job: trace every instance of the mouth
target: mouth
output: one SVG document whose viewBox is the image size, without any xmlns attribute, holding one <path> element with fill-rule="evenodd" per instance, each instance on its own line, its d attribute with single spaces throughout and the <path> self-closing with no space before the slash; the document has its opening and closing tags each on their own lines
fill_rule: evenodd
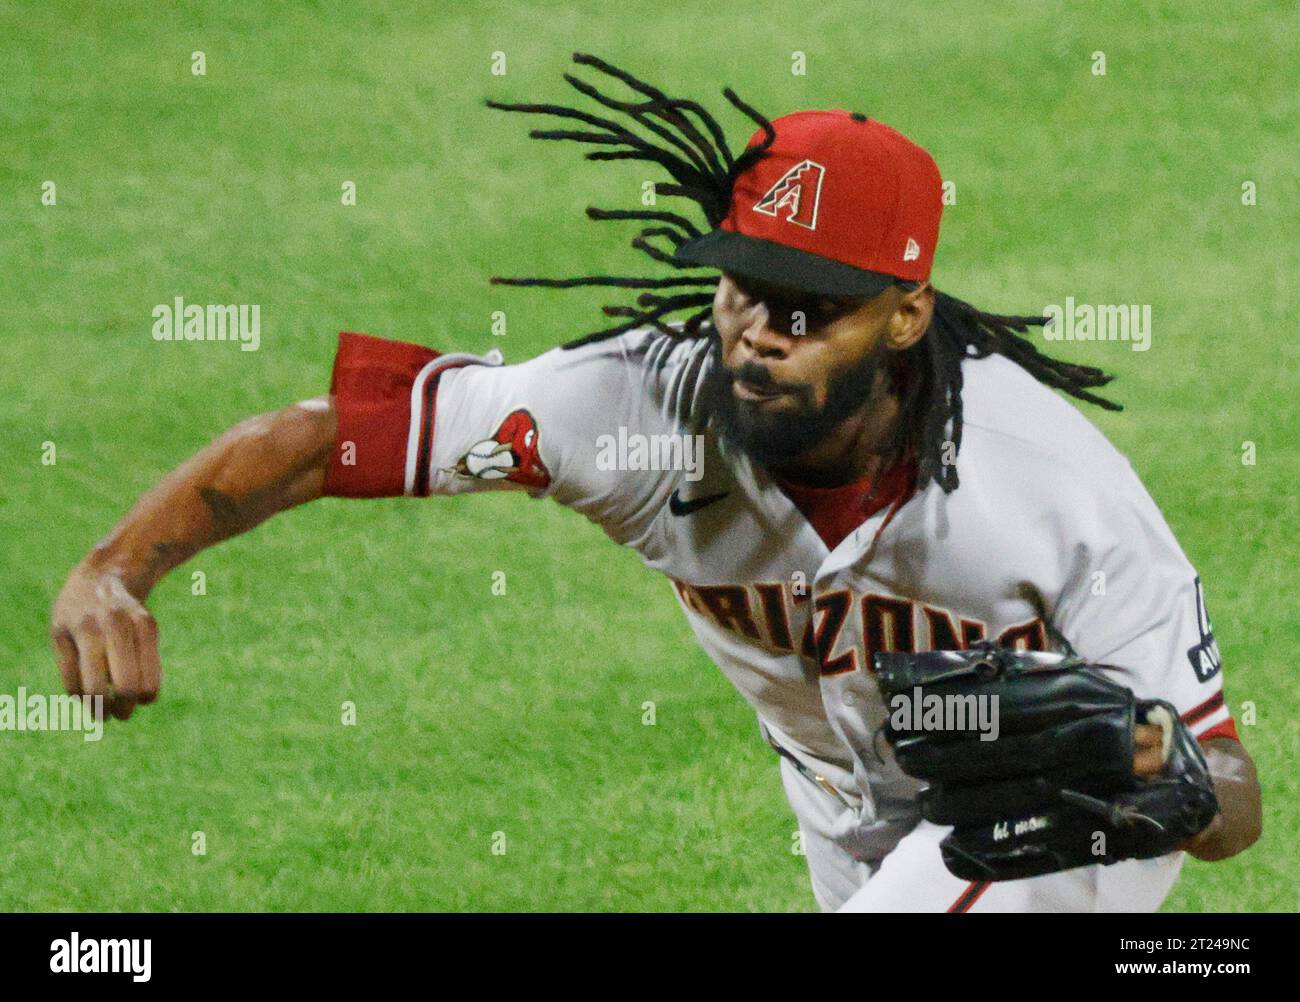
<svg viewBox="0 0 1300 1002">
<path fill-rule="evenodd" d="M 767 385 L 759 385 L 742 380 L 735 380 L 733 385 L 734 389 L 734 395 L 739 399 L 752 402 L 757 402 L 773 400 L 787 395 L 789 393 L 779 387 Z"/>
</svg>

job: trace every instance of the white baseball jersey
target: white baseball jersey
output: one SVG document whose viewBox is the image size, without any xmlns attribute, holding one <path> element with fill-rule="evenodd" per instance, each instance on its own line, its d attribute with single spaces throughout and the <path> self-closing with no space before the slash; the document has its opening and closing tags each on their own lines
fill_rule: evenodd
<svg viewBox="0 0 1300 1002">
<path fill-rule="evenodd" d="M 340 443 L 327 479 L 327 493 L 352 496 L 453 494 L 496 489 L 522 490 L 578 510 L 668 578 L 698 641 L 756 712 L 769 738 L 785 752 L 785 786 L 808 839 L 814 887 L 822 907 L 836 907 L 894 879 L 901 889 L 873 905 L 940 907 L 948 892 L 993 903 L 999 894 L 968 888 L 941 867 L 935 829 L 921 821 L 915 798 L 920 785 L 897 769 L 885 741 L 873 739 L 886 717 L 871 666 L 876 651 L 962 648 L 981 638 L 1038 650 L 1069 644 L 1087 660 L 1112 664 L 1139 697 L 1169 700 L 1198 737 L 1236 733 L 1223 699 L 1219 660 L 1197 576 L 1128 462 L 1074 408 L 1012 362 L 997 355 L 963 362 L 964 436 L 956 463 L 961 486 L 947 495 L 936 484 L 897 498 L 847 532 L 824 536 L 826 519 L 808 516 L 809 502 L 697 424 L 701 381 L 713 360 L 706 339 L 681 341 L 644 329 L 574 350 L 556 349 L 517 365 L 344 333 L 333 375 Z M 1009 907 L 1097 907 L 1098 882 L 1067 873 L 997 885 Z M 1133 907 L 1156 907 L 1178 870 L 1170 865 L 1122 863 L 1110 868 L 1145 867 L 1161 889 Z M 935 891 L 927 895 L 897 877 L 908 854 L 917 856 L 913 881 Z M 1046 888 L 1036 898 L 1013 885 Z"/>
</svg>

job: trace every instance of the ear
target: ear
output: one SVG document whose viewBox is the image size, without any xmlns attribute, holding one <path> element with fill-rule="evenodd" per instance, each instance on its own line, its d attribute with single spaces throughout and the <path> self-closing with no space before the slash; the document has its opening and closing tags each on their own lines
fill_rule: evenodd
<svg viewBox="0 0 1300 1002">
<path fill-rule="evenodd" d="M 884 339 L 891 349 L 899 351 L 906 350 L 918 342 L 929 327 L 935 303 L 935 291 L 928 281 L 914 290 L 902 292 L 887 326 Z"/>
</svg>

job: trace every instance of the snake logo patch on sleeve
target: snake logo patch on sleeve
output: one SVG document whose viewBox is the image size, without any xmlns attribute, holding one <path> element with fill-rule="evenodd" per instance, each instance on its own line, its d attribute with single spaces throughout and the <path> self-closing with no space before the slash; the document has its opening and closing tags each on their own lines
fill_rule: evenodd
<svg viewBox="0 0 1300 1002">
<path fill-rule="evenodd" d="M 456 474 L 484 480 L 508 480 L 531 489 L 545 489 L 551 482 L 550 474 L 539 455 L 540 436 L 536 421 L 527 410 L 519 409 L 507 416 L 492 437 L 477 442 L 458 460 L 453 469 Z"/>
</svg>

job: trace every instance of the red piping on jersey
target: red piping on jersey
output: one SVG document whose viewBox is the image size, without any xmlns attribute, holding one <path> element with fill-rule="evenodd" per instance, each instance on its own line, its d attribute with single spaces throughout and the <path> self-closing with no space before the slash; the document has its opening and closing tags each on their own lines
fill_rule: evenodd
<svg viewBox="0 0 1300 1002">
<path fill-rule="evenodd" d="M 990 882 L 972 882 L 946 910 L 947 913 L 965 913 L 969 911 L 987 889 L 991 886 Z"/>
<path fill-rule="evenodd" d="M 1220 690 L 1199 705 L 1183 714 L 1181 719 L 1189 727 L 1213 714 L 1225 706 L 1224 692 Z M 1226 737 L 1240 741 L 1234 718 L 1229 715 L 1227 719 L 1213 726 L 1197 737 L 1199 741 L 1204 742 L 1217 737 Z"/>
<path fill-rule="evenodd" d="M 447 371 L 475 363 L 466 360 L 447 363 L 431 373 L 423 390 L 423 408 L 421 416 L 421 428 L 418 439 L 415 477 L 412 489 L 412 496 L 427 497 L 430 492 L 431 468 L 437 391 L 443 374 Z"/>
<path fill-rule="evenodd" d="M 1221 689 L 1202 703 L 1182 715 L 1183 722 L 1190 726 L 1212 714 L 1224 705 L 1224 696 Z"/>
</svg>

